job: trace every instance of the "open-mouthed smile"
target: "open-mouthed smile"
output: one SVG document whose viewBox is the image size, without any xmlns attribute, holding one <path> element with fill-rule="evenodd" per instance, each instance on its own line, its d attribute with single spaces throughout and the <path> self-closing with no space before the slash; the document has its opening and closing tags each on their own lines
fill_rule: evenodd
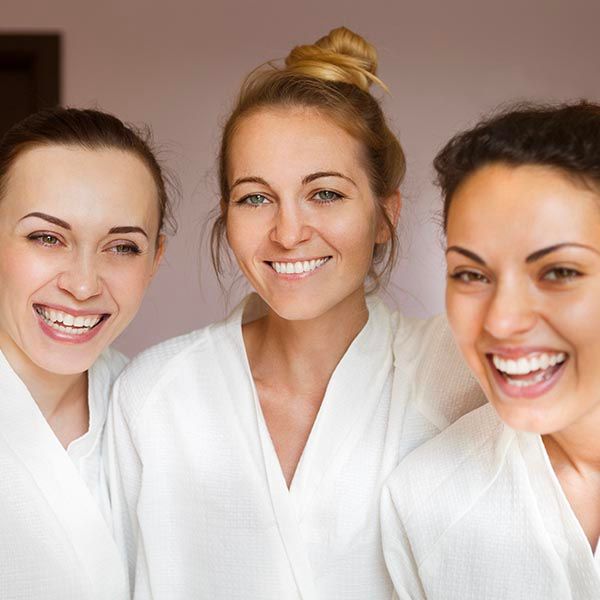
<svg viewBox="0 0 600 600">
<path fill-rule="evenodd" d="M 56 339 L 74 341 L 86 341 L 95 335 L 96 331 L 99 327 L 110 315 L 105 313 L 95 314 L 76 315 L 40 304 L 34 304 L 34 309 L 44 332 Z"/>
<path fill-rule="evenodd" d="M 547 392 L 558 380 L 569 357 L 565 352 L 533 352 L 517 357 L 508 357 L 500 354 L 492 353 L 486 355 L 496 381 L 504 393 L 510 396 L 527 397 L 535 397 Z"/>
<path fill-rule="evenodd" d="M 313 273 L 327 263 L 332 257 L 330 256 L 320 257 L 320 258 L 305 260 L 268 261 L 265 262 L 279 275 L 285 276 L 302 275 Z"/>
</svg>

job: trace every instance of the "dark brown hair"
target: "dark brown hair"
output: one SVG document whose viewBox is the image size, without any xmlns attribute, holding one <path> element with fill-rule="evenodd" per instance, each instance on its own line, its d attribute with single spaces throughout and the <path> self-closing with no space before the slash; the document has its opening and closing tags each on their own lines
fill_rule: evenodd
<svg viewBox="0 0 600 600">
<path fill-rule="evenodd" d="M 167 227 L 173 232 L 176 226 L 172 211 L 172 204 L 166 189 L 176 184 L 159 163 L 151 147 L 151 135 L 149 130 L 142 131 L 124 123 L 115 116 L 97 110 L 56 107 L 42 110 L 27 117 L 10 128 L 0 141 L 0 201 L 5 191 L 11 167 L 21 153 L 30 148 L 47 145 L 70 145 L 92 150 L 99 149 L 118 149 L 135 155 L 145 164 L 152 176 L 156 186 L 159 209 L 159 233 Z"/>
<path fill-rule="evenodd" d="M 441 188 L 444 201 L 443 216 L 443 226 L 446 231 L 449 210 L 453 196 L 461 184 L 478 169 L 493 163 L 503 163 L 510 166 L 537 165 L 552 167 L 560 170 L 569 176 L 600 186 L 600 105 L 585 101 L 553 106 L 534 104 L 519 104 L 485 119 L 472 128 L 454 136 L 439 153 L 433 162 L 437 173 L 437 183 Z"/>
<path fill-rule="evenodd" d="M 243 84 L 237 102 L 224 127 L 219 157 L 220 210 L 211 231 L 211 249 L 213 265 L 219 278 L 223 273 L 223 260 L 222 256 L 230 191 L 228 179 L 230 146 L 240 121 L 255 112 L 269 107 L 305 107 L 314 108 L 329 118 L 360 142 L 364 150 L 364 158 L 372 190 L 378 201 L 387 198 L 399 188 L 405 173 L 405 158 L 398 139 L 389 129 L 379 103 L 368 90 L 372 81 L 383 85 L 376 76 L 377 58 L 375 49 L 362 38 L 348 29 L 341 27 L 332 31 L 312 45 L 295 47 L 290 53 L 283 68 L 277 68 L 270 63 L 251 73 Z M 376 288 L 389 274 L 397 255 L 397 237 L 395 227 L 379 201 L 378 211 L 389 231 L 389 242 L 375 245 L 370 274 Z"/>
</svg>

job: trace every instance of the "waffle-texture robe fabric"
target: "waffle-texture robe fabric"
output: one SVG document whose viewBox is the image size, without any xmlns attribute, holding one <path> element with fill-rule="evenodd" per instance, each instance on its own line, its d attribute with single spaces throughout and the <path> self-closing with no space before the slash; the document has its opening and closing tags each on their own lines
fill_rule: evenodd
<svg viewBox="0 0 600 600">
<path fill-rule="evenodd" d="M 89 398 L 90 429 L 64 449 L 54 434 L 25 385 L 13 370 L 4 356 L 0 352 L 0 599 L 7 600 L 119 600 L 126 598 L 127 580 L 120 553 L 111 537 L 107 488 L 101 463 L 101 438 L 106 418 L 110 388 L 114 379 L 127 361 L 116 351 L 106 350 L 89 371 Z"/>
<path fill-rule="evenodd" d="M 407 398 L 402 395 L 420 389 L 413 379 L 418 357 L 432 358 L 426 373 L 436 372 L 440 360 L 449 362 L 453 385 L 464 391 L 464 403 L 481 403 L 479 392 L 451 343 L 443 318 L 424 326 L 391 313 L 379 299 L 369 300 L 369 320 L 351 344 L 332 375 L 320 409 L 289 489 L 286 484 L 265 422 L 250 371 L 242 337 L 242 319 L 251 320 L 259 301 L 254 295 L 225 321 L 152 348 L 133 361 L 116 384 L 108 442 L 115 452 L 109 461 L 116 534 L 127 549 L 135 600 L 205 600 L 301 599 L 388 600 L 394 592 L 382 556 L 379 520 L 380 486 L 397 463 Z M 394 357 L 394 341 L 402 338 L 408 355 Z M 402 370 L 397 384 L 394 377 L 394 359 Z M 448 397 L 459 396 L 454 388 L 447 391 Z M 446 418 L 435 411 L 438 422 Z"/>
<path fill-rule="evenodd" d="M 501 421 L 490 404 L 468 414 L 408 456 L 391 476 L 382 493 L 382 527 L 385 558 L 400 599 L 455 600 L 590 600 L 600 598 L 600 555 L 594 553 L 562 490 L 539 435 L 515 431 Z"/>
</svg>

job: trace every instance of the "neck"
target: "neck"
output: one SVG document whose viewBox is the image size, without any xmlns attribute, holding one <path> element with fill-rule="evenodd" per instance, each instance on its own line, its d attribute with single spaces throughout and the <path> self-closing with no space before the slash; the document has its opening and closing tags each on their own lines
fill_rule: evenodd
<svg viewBox="0 0 600 600">
<path fill-rule="evenodd" d="M 337 365 L 352 342 L 368 320 L 368 311 L 362 289 L 315 319 L 291 321 L 284 319 L 271 311 L 262 319 L 253 322 L 244 328 L 244 339 L 253 375 L 257 380 L 273 378 L 274 372 L 286 380 L 291 387 L 299 390 L 325 387 Z"/>
<path fill-rule="evenodd" d="M 598 433 L 600 429 L 600 409 L 587 415 L 581 420 L 558 432 L 542 436 L 551 461 L 555 470 L 563 468 L 571 468 L 582 474 L 586 472 L 600 472 L 600 437 Z"/>
</svg>

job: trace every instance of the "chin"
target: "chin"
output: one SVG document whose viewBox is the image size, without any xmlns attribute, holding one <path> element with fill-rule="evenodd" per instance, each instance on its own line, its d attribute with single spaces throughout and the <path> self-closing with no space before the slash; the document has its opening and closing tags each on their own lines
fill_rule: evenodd
<svg viewBox="0 0 600 600">
<path fill-rule="evenodd" d="M 59 375 L 75 375 L 83 373 L 89 370 L 98 357 L 98 353 L 82 353 L 80 349 L 75 349 L 75 352 L 56 352 L 49 356 L 40 356 L 30 355 L 30 359 L 39 367 L 47 372 Z"/>
<path fill-rule="evenodd" d="M 523 402 L 531 403 L 528 405 L 520 406 L 506 406 L 496 400 L 492 400 L 491 402 L 503 422 L 513 429 L 520 431 L 528 432 L 540 435 L 544 435 L 556 432 L 560 428 L 549 413 L 548 408 L 540 408 L 532 404 L 530 400 L 523 399 Z"/>
<path fill-rule="evenodd" d="M 282 319 L 289 321 L 302 321 L 315 319 L 324 314 L 325 310 L 319 310 L 314 307 L 307 307 L 306 303 L 294 302 L 268 303 L 271 309 L 275 313 Z"/>
</svg>

